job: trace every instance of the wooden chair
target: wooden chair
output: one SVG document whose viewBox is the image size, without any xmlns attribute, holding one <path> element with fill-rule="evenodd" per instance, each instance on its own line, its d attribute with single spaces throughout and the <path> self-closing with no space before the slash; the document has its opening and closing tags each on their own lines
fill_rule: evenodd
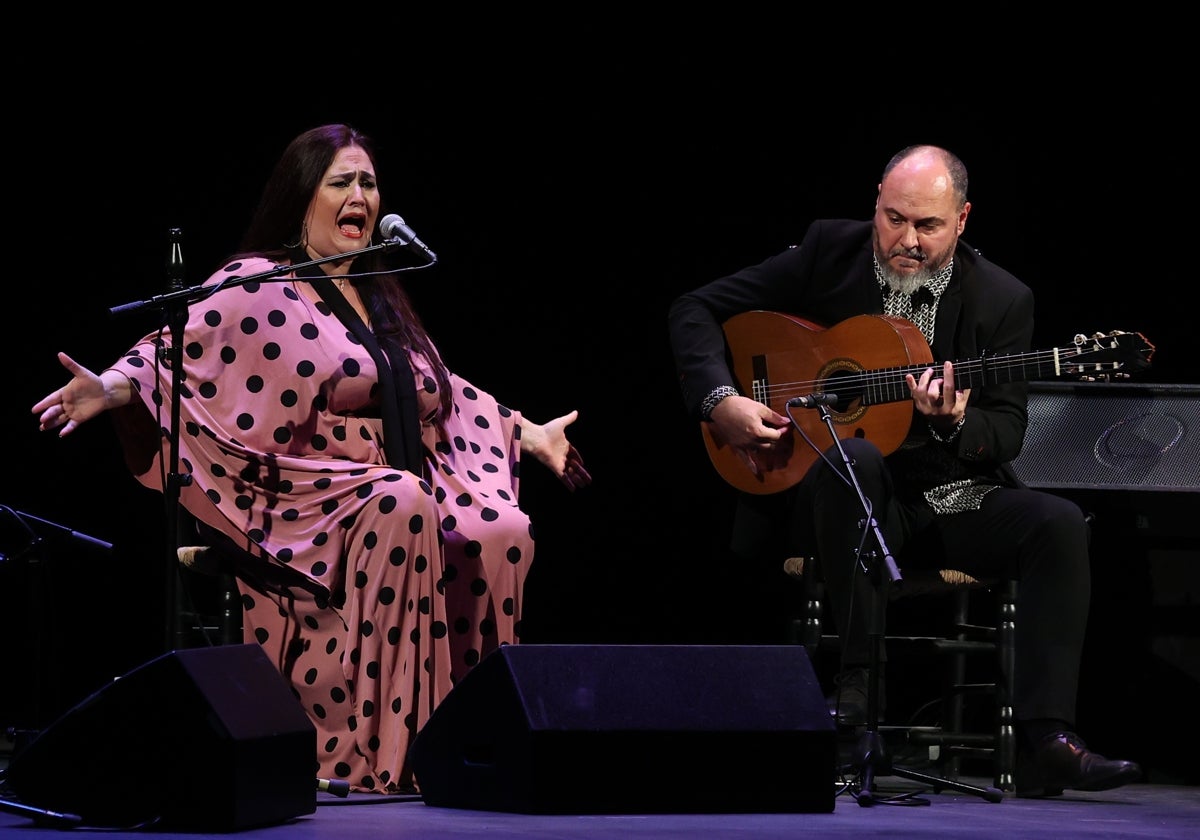
<svg viewBox="0 0 1200 840">
<path fill-rule="evenodd" d="M 189 643 L 180 646 L 242 644 L 245 640 L 241 591 L 243 587 L 267 597 L 303 591 L 318 599 L 328 596 L 319 585 L 298 571 L 267 560 L 259 554 L 186 513 L 181 511 L 177 555 L 182 582 L 177 601 L 178 625 L 191 630 Z"/>
<path fill-rule="evenodd" d="M 954 780 L 959 776 L 963 759 L 990 760 L 994 787 L 1006 792 L 1015 790 L 1016 745 L 1010 682 L 1014 669 L 1014 637 L 1017 588 L 1015 580 L 980 580 L 955 569 L 933 570 L 902 570 L 903 585 L 889 589 L 890 601 L 946 596 L 952 598 L 950 624 L 946 633 L 939 635 L 895 635 L 885 629 L 883 638 L 889 666 L 923 660 L 935 662 L 941 675 L 936 701 L 937 716 L 931 724 L 923 725 L 918 719 L 902 725 L 880 723 L 879 730 L 895 751 L 907 745 L 924 753 L 937 774 Z M 836 656 L 838 635 L 825 632 L 826 611 L 819 571 L 813 575 L 809 558 L 792 556 L 783 563 L 784 574 L 801 584 L 801 617 L 793 622 L 791 642 L 804 644 L 815 659 L 822 650 Z M 987 624 L 974 621 L 972 613 L 982 611 L 981 595 L 994 597 L 995 613 Z M 969 681 L 970 661 L 981 658 L 990 664 L 987 681 Z M 968 700 L 982 697 L 990 702 L 986 715 L 968 707 Z"/>
<path fill-rule="evenodd" d="M 180 514 L 178 558 L 180 578 L 176 608 L 178 632 L 185 635 L 179 644 L 184 647 L 239 644 L 244 642 L 243 634 L 241 598 L 228 548 L 220 547 L 210 531 L 181 509 Z"/>
</svg>

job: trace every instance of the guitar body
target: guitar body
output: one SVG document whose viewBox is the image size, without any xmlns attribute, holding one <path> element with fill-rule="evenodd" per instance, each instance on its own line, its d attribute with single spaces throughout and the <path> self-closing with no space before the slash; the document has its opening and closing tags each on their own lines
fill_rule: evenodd
<svg viewBox="0 0 1200 840">
<path fill-rule="evenodd" d="M 932 363 L 932 355 L 923 335 L 909 320 L 881 315 L 859 315 L 825 328 L 799 317 L 779 312 L 756 310 L 736 315 L 723 324 L 736 385 L 741 393 L 793 418 L 794 423 L 775 448 L 754 454 L 754 469 L 716 434 L 712 423 L 700 424 L 710 458 L 720 475 L 737 489 L 754 494 L 772 494 L 798 483 L 820 454 L 834 443 L 831 430 L 838 440 L 854 437 L 870 439 L 886 456 L 899 448 L 909 434 L 914 410 L 906 376 L 919 377 Z M 1089 335 L 1077 334 L 1069 345 L 1050 349 L 953 361 L 956 387 L 965 390 L 1013 382 L 1072 376 L 1090 381 L 1128 377 L 1127 371 L 1148 367 L 1156 348 L 1139 333 L 1114 331 Z M 788 409 L 790 399 L 826 394 L 829 425 L 822 410 L 798 406 Z"/>
<path fill-rule="evenodd" d="M 740 392 L 764 402 L 779 413 L 788 414 L 787 399 L 819 393 L 845 394 L 829 411 L 838 438 L 867 437 L 887 455 L 899 447 L 910 430 L 913 408 L 910 400 L 871 404 L 854 389 L 838 389 L 839 381 L 870 371 L 932 363 L 932 355 L 922 333 L 910 321 L 883 315 L 857 315 L 828 328 L 789 314 L 758 310 L 733 316 L 723 326 L 731 356 L 731 366 Z M 720 475 L 737 489 L 754 494 L 770 494 L 786 489 L 799 481 L 819 455 L 804 437 L 822 451 L 834 443 L 820 410 L 794 407 L 790 412 L 796 423 L 772 453 L 763 455 L 757 474 L 713 432 L 711 423 L 700 424 L 709 456 Z"/>
</svg>

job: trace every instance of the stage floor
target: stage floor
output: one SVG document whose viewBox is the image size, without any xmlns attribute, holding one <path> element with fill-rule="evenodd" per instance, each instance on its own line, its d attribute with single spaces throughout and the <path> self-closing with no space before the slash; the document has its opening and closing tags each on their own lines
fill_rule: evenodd
<svg viewBox="0 0 1200 840">
<path fill-rule="evenodd" d="M 477 837 L 492 840 L 537 840 L 541 838 L 600 838 L 607 840 L 710 837 L 761 840 L 798 837 L 873 837 L 1020 838 L 1192 838 L 1200 836 L 1200 787 L 1141 783 L 1106 792 L 1085 793 L 1069 791 L 1059 797 L 1035 800 L 1008 798 L 992 803 L 974 794 L 922 791 L 918 784 L 895 776 L 878 776 L 876 798 L 914 794 L 928 804 L 860 804 L 847 792 L 837 794 L 832 813 L 572 814 L 539 815 L 432 807 L 416 796 L 391 798 L 357 793 L 345 798 L 317 791 L 315 812 L 270 825 L 217 834 L 157 831 L 104 831 L 106 837 L 153 835 L 158 838 L 238 837 L 243 838 L 336 838 L 340 840 L 436 840 Z M 63 829 L 14 813 L 0 811 L 0 834 L 23 839 L 63 837 Z M 963 782 L 983 786 L 983 779 L 963 778 Z M 720 797 L 718 779 L 712 793 Z"/>
</svg>

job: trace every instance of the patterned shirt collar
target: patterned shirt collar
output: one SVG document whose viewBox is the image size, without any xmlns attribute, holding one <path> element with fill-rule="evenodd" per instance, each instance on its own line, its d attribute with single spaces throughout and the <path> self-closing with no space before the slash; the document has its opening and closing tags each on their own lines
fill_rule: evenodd
<svg viewBox="0 0 1200 840">
<path fill-rule="evenodd" d="M 883 294 L 884 314 L 904 318 L 914 323 L 931 346 L 933 342 L 938 301 L 948 285 L 953 272 L 953 259 L 937 272 L 923 285 L 910 295 L 895 291 L 889 286 L 884 278 L 877 256 L 872 255 L 875 275 Z"/>
<path fill-rule="evenodd" d="M 954 262 L 953 257 L 947 264 L 930 278 L 914 295 L 920 294 L 921 289 L 926 289 L 935 301 L 939 298 L 949 284 L 953 271 Z M 882 270 L 877 255 L 873 255 L 873 266 L 876 279 L 886 298 L 892 292 L 883 276 Z"/>
</svg>

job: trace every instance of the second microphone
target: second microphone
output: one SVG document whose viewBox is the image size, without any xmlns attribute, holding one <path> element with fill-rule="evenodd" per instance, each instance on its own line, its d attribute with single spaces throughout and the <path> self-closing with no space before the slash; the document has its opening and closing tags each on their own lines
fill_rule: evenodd
<svg viewBox="0 0 1200 840">
<path fill-rule="evenodd" d="M 833 393 L 814 393 L 814 394 L 792 398 L 787 401 L 787 405 L 791 407 L 795 407 L 814 408 L 820 406 L 836 405 L 839 397 Z"/>
<path fill-rule="evenodd" d="M 406 246 L 419 256 L 423 257 L 431 264 L 438 262 L 436 254 L 420 240 L 399 214 L 387 214 L 380 221 L 380 232 L 385 241 L 394 241 Z"/>
</svg>

